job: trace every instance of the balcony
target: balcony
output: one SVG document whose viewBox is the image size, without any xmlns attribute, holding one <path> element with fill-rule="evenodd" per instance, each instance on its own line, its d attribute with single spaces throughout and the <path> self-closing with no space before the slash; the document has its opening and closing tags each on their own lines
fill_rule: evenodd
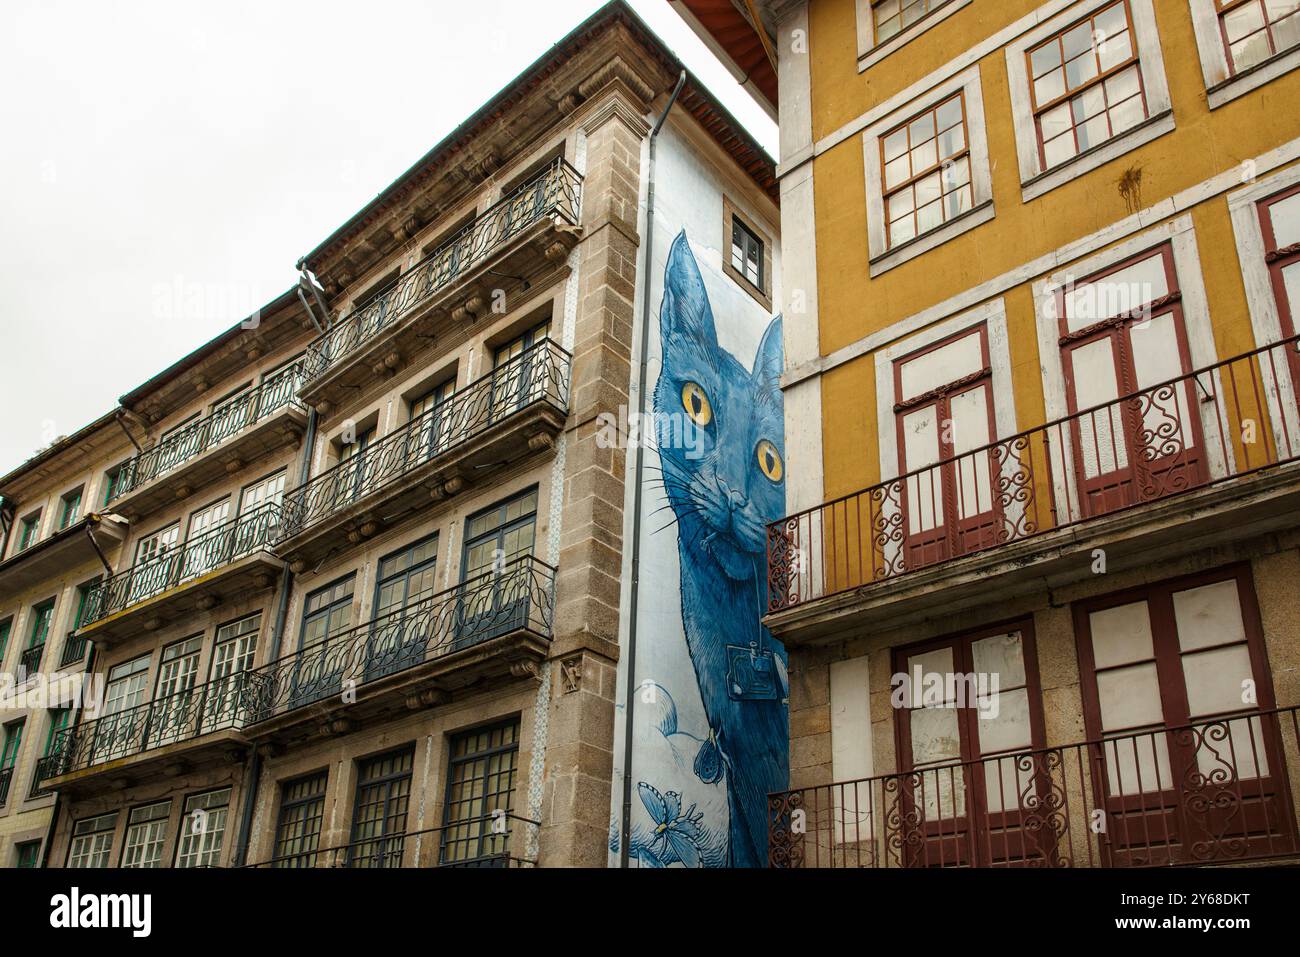
<svg viewBox="0 0 1300 957">
<path fill-rule="evenodd" d="M 304 401 L 325 413 L 343 397 L 395 368 L 402 358 L 420 350 L 442 315 L 471 319 L 487 309 L 483 291 L 473 287 L 472 278 L 490 269 L 497 276 L 528 278 L 549 263 L 561 262 L 576 241 L 582 176 L 561 158 L 506 196 L 404 273 L 395 285 L 374 301 L 344 317 L 308 346 L 300 395 Z M 452 305 L 461 297 L 469 302 Z"/>
<path fill-rule="evenodd" d="M 1176 728 L 1129 733 L 1092 741 L 783 792 L 769 796 L 769 866 L 785 868 L 1042 867 L 1130 867 L 1227 864 L 1296 858 L 1300 853 L 1294 796 L 1299 765 L 1300 709 L 1291 707 L 1216 718 Z"/>
<path fill-rule="evenodd" d="M 789 643 L 821 641 L 848 628 L 907 621 L 909 616 L 950 614 L 1090 574 L 1094 549 L 1103 547 L 1112 570 L 1293 526 L 1300 504 L 1300 408 L 1294 383 L 1300 384 L 1300 336 L 1291 338 L 958 455 L 780 520 L 768 527 L 768 625 Z"/>
<path fill-rule="evenodd" d="M 0 768 L 0 807 L 2 807 L 7 803 L 13 772 L 13 766 Z"/>
<path fill-rule="evenodd" d="M 295 396 L 301 377 L 301 365 L 297 365 L 242 393 L 128 461 L 118 478 L 107 507 L 133 522 L 179 498 L 183 498 L 283 446 L 296 444 L 305 430 L 306 412 Z"/>
<path fill-rule="evenodd" d="M 393 711 L 439 703 L 464 687 L 532 675 L 544 659 L 552 637 L 554 568 L 527 555 L 390 614 L 382 616 L 246 673 L 248 684 L 245 718 L 249 739 L 290 738 L 317 731 L 324 724 L 347 730 L 358 720 Z"/>
<path fill-rule="evenodd" d="M 74 631 L 66 635 L 59 661 L 59 668 L 61 669 L 85 662 L 88 641 Z"/>
<path fill-rule="evenodd" d="M 246 673 L 238 673 L 59 731 L 51 741 L 49 754 L 38 762 L 35 778 L 44 790 L 77 790 L 89 781 L 98 788 L 105 772 L 124 785 L 154 777 L 228 760 L 231 752 L 244 745 L 240 730 L 246 717 Z"/>
<path fill-rule="evenodd" d="M 100 642 L 114 642 L 160 627 L 161 623 L 216 606 L 225 595 L 244 593 L 251 589 L 270 587 L 283 564 L 268 552 L 279 524 L 279 505 L 270 503 L 210 528 L 203 533 L 96 584 L 87 593 L 78 637 Z"/>
<path fill-rule="evenodd" d="M 571 356 L 551 340 L 543 340 L 364 450 L 285 494 L 282 505 L 284 518 L 276 551 L 284 558 L 310 566 L 344 542 L 359 542 L 384 526 L 427 509 L 429 503 L 453 495 L 495 467 L 511 463 L 537 451 L 551 448 L 566 419 Z"/>
<path fill-rule="evenodd" d="M 535 842 L 540 823 L 509 812 L 498 815 L 475 818 L 440 827 L 392 834 L 275 857 L 245 866 L 256 868 L 500 868 L 535 866 L 535 860 L 527 855 L 527 847 Z"/>
<path fill-rule="evenodd" d="M 3 584 L 3 593 L 10 594 L 20 592 L 53 578 L 57 578 L 71 568 L 90 563 L 100 565 L 99 553 L 110 554 L 120 546 L 126 535 L 126 524 L 119 519 L 97 515 L 89 515 L 12 556 L 0 563 L 0 580 Z"/>
<path fill-rule="evenodd" d="M 46 643 L 42 641 L 25 649 L 20 656 L 20 671 L 31 676 L 40 670 L 42 660 Z"/>
</svg>

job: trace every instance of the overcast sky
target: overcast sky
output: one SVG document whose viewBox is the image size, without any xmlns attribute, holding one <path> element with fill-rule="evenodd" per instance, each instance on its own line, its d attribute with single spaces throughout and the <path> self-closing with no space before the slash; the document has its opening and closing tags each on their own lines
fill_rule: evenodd
<svg viewBox="0 0 1300 957">
<path fill-rule="evenodd" d="M 459 5 L 440 0 L 201 2 L 4 0 L 0 23 L 0 475 L 16 466 L 59 435 L 71 433 L 114 407 L 116 399 L 293 285 L 296 262 L 519 72 L 602 4 L 593 0 L 481 0 Z M 670 8 L 666 0 L 633 0 L 631 5 L 773 155 L 777 129 Z"/>
</svg>

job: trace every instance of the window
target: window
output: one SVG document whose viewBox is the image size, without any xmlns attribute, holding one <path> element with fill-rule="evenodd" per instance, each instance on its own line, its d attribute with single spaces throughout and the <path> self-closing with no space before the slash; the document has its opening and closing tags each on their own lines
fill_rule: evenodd
<svg viewBox="0 0 1300 957">
<path fill-rule="evenodd" d="M 484 866 L 502 865 L 508 862 L 511 812 L 518 755 L 519 723 L 517 719 L 497 726 L 455 735 L 451 741 L 451 752 L 440 855 L 441 865 Z"/>
<path fill-rule="evenodd" d="M 235 621 L 221 625 L 217 630 L 210 668 L 209 698 L 204 707 L 205 731 L 221 726 L 228 726 L 240 715 L 241 707 L 245 702 L 243 694 L 246 680 L 243 675 L 252 667 L 256 654 L 261 618 L 260 612 Z"/>
<path fill-rule="evenodd" d="M 126 461 L 106 470 L 104 484 L 105 492 L 102 504 L 106 506 L 111 500 L 119 495 L 125 482 L 129 479 L 131 461 Z"/>
<path fill-rule="evenodd" d="M 1105 797 L 1110 844 L 1121 863 L 1206 863 L 1234 853 L 1227 845 L 1278 842 L 1279 822 L 1287 820 L 1273 776 L 1282 766 L 1275 722 L 1250 715 L 1272 707 L 1272 686 L 1249 568 L 1238 566 L 1136 589 L 1076 605 L 1075 617 L 1088 738 L 1102 741 L 1094 792 Z M 1184 812 L 1198 799 L 1197 780 L 1232 783 L 1198 798 L 1216 803 L 1213 817 Z M 1166 733 L 1191 724 L 1199 731 Z"/>
<path fill-rule="evenodd" d="M 0 670 L 2 670 L 9 637 L 12 630 L 13 619 L 11 618 L 0 621 Z"/>
<path fill-rule="evenodd" d="M 764 244 L 737 216 L 732 219 L 731 266 L 757 289 L 764 289 L 764 272 L 763 268 Z"/>
<path fill-rule="evenodd" d="M 160 866 L 170 810 L 170 800 L 130 810 L 121 863 L 122 868 L 156 868 Z"/>
<path fill-rule="evenodd" d="M 155 745 L 177 740 L 193 731 L 193 690 L 196 683 L 203 638 L 202 634 L 168 645 L 162 650 L 154 700 L 149 717 L 150 742 Z"/>
<path fill-rule="evenodd" d="M 415 398 L 410 402 L 409 421 L 416 423 L 408 433 L 408 440 L 411 444 L 409 454 L 414 462 L 427 459 L 444 450 L 454 441 L 452 409 L 448 404 L 455 391 L 455 381 L 454 376 Z"/>
<path fill-rule="evenodd" d="M 247 486 L 241 492 L 239 508 L 239 515 L 245 515 L 263 505 L 281 502 L 286 483 L 287 471 L 282 469 Z"/>
<path fill-rule="evenodd" d="M 102 868 L 107 867 L 113 844 L 113 838 L 117 816 L 115 812 L 75 822 L 73 828 L 73 836 L 69 849 L 68 868 Z"/>
<path fill-rule="evenodd" d="M 548 356 L 543 348 L 535 348 L 549 337 L 550 323 L 549 318 L 535 325 L 513 339 L 495 349 L 493 357 L 491 420 L 497 421 L 546 396 L 552 385 L 551 366 Z"/>
<path fill-rule="evenodd" d="M 0 769 L 11 768 L 15 766 L 21 748 L 25 719 L 20 720 L 4 725 L 3 743 L 0 747 Z"/>
<path fill-rule="evenodd" d="M 1197 485 L 1205 479 L 1206 467 L 1195 383 L 1187 379 L 1174 386 L 1170 397 L 1148 393 L 1148 400 L 1137 404 L 1117 401 L 1187 374 L 1192 366 L 1172 248 L 1166 244 L 1056 291 L 1056 303 L 1072 448 L 1066 460 L 1072 464 L 1079 505 L 1084 516 L 1094 516 Z"/>
<path fill-rule="evenodd" d="M 967 5 L 972 0 L 856 0 L 857 11 L 858 71 L 865 70 L 920 34 Z"/>
<path fill-rule="evenodd" d="M 41 845 L 40 841 L 21 842 L 15 845 L 16 855 L 16 867 L 20 869 L 33 869 L 39 866 L 39 856 Z"/>
<path fill-rule="evenodd" d="M 176 868 L 217 867 L 220 863 L 231 793 L 230 787 L 187 797 L 184 805 L 177 848 Z"/>
<path fill-rule="evenodd" d="M 83 489 L 80 487 L 66 494 L 61 498 L 60 511 L 58 526 L 59 530 L 66 529 L 80 518 L 83 494 Z"/>
<path fill-rule="evenodd" d="M 535 537 L 536 513 L 538 494 L 535 488 L 477 514 L 467 520 L 462 577 L 466 581 L 496 567 L 498 571 L 518 557 L 532 554 Z"/>
<path fill-rule="evenodd" d="M 310 593 L 305 599 L 304 615 L 299 645 L 303 649 L 326 643 L 330 637 L 351 627 L 352 608 L 355 580 L 355 573 L 341 580 Z"/>
<path fill-rule="evenodd" d="M 230 516 L 231 500 L 227 497 L 190 514 L 180 577 L 181 581 L 191 580 L 216 568 L 232 555 L 234 538 L 224 526 Z"/>
<path fill-rule="evenodd" d="M 107 676 L 104 711 L 94 724 L 94 743 L 92 747 L 92 764 L 123 756 L 139 743 L 134 737 L 135 726 L 133 710 L 145 702 L 146 686 L 151 655 L 147 654 L 109 668 Z"/>
<path fill-rule="evenodd" d="M 415 623 L 431 612 L 428 608 L 421 608 L 408 615 L 399 614 L 402 610 L 415 606 L 434 593 L 436 587 L 437 551 L 438 539 L 436 533 L 380 560 L 377 577 L 374 617 L 367 653 L 365 676 L 367 680 L 410 666 L 423 658 L 430 636 L 427 627 Z"/>
<path fill-rule="evenodd" d="M 1213 109 L 1263 85 L 1300 65 L 1300 0 L 1189 0 L 1209 106 Z"/>
<path fill-rule="evenodd" d="M 973 205 L 969 151 L 963 96 L 960 92 L 885 135 L 882 141 L 882 154 L 887 241 L 890 248 L 909 241 L 971 210 Z"/>
<path fill-rule="evenodd" d="M 1231 69 L 1234 74 L 1254 67 L 1285 51 L 1300 45 L 1300 0 L 1216 0 L 1218 15 Z"/>
<path fill-rule="evenodd" d="M 180 527 L 179 522 L 141 538 L 137 544 L 135 565 L 140 566 L 166 553 L 176 546 L 179 540 Z"/>
<path fill-rule="evenodd" d="M 1008 44 L 1006 52 L 1024 200 L 1029 200 L 1173 129 L 1173 118 L 1151 0 L 1084 0 Z"/>
<path fill-rule="evenodd" d="M 321 772 L 284 784 L 282 788 L 281 805 L 277 826 L 274 853 L 275 866 L 289 868 L 315 867 L 324 810 L 324 797 L 328 772 Z"/>
<path fill-rule="evenodd" d="M 48 728 L 44 746 L 41 756 L 45 758 L 53 755 L 59 733 L 71 726 L 72 709 L 67 707 L 48 710 Z M 48 792 L 40 787 L 41 777 L 39 772 L 33 776 L 29 798 L 42 796 Z"/>
<path fill-rule="evenodd" d="M 973 68 L 947 80 L 921 98 L 880 119 L 862 134 L 867 187 L 870 270 L 874 277 L 988 221 L 993 215 L 992 186 L 978 68 Z"/>
<path fill-rule="evenodd" d="M 994 459 L 986 448 L 996 436 L 987 327 L 982 324 L 894 361 L 895 413 L 902 482 L 901 505 L 906 521 L 905 568 L 915 568 L 998 544 L 1004 521 L 994 491 L 999 485 Z"/>
<path fill-rule="evenodd" d="M 1277 308 L 1281 338 L 1287 339 L 1300 333 L 1296 320 L 1300 310 L 1300 187 L 1292 187 L 1283 193 L 1261 202 L 1259 208 L 1265 255 Z M 1286 350 L 1290 357 L 1293 383 L 1300 386 L 1300 345 Z"/>
<path fill-rule="evenodd" d="M 895 718 L 902 770 L 922 773 L 904 778 L 909 825 L 918 831 L 905 837 L 909 865 L 1000 865 L 1019 860 L 1055 861 L 1054 846 L 1042 843 L 1054 837 L 1037 831 L 1021 814 L 1031 817 L 1049 795 L 1035 793 L 1048 786 L 1040 760 L 1025 753 L 1042 745 L 1044 733 L 1032 628 L 1028 621 L 895 650 L 895 673 L 907 675 L 911 683 Z M 984 841 L 995 822 L 1003 840 Z"/>
<path fill-rule="evenodd" d="M 39 671 L 51 627 L 54 611 L 54 601 L 50 600 L 34 607 L 31 614 L 31 627 L 27 647 L 21 659 L 20 667 L 29 675 Z"/>
<path fill-rule="evenodd" d="M 143 702 L 147 675 L 151 656 L 147 654 L 113 667 L 108 672 L 105 709 L 107 714 L 113 714 L 137 706 Z"/>
<path fill-rule="evenodd" d="M 39 511 L 22 519 L 21 524 L 19 541 L 17 551 L 22 551 L 35 543 L 39 534 L 41 513 Z"/>
<path fill-rule="evenodd" d="M 414 747 L 406 747 L 399 751 L 366 760 L 359 764 L 356 800 L 346 866 L 374 868 L 401 867 L 411 785 Z"/>
</svg>

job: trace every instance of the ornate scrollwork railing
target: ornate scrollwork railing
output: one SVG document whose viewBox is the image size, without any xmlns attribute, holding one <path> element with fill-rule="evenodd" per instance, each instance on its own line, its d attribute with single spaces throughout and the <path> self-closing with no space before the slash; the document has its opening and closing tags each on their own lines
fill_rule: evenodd
<svg viewBox="0 0 1300 957">
<path fill-rule="evenodd" d="M 1294 336 L 907 473 L 769 524 L 767 538 L 767 612 L 772 613 L 1130 508 L 1300 459 L 1300 337 Z"/>
<path fill-rule="evenodd" d="M 341 694 L 345 688 L 360 686 L 512 632 L 526 630 L 544 638 L 550 638 L 553 608 L 553 568 L 531 556 L 525 556 L 394 612 L 382 616 L 249 672 L 248 723 L 252 723 Z"/>
<path fill-rule="evenodd" d="M 405 272 L 395 284 L 375 300 L 344 317 L 309 345 L 304 359 L 306 380 L 316 377 L 406 315 L 413 308 L 436 294 L 536 223 L 551 216 L 570 225 L 578 225 L 581 176 L 566 160 L 559 159 L 507 195 Z"/>
<path fill-rule="evenodd" d="M 243 728 L 341 693 L 346 686 L 360 686 L 514 632 L 525 631 L 549 640 L 553 618 L 554 568 L 531 556 L 523 556 L 460 584 L 258 668 L 240 672 L 60 731 L 52 738 L 49 754 L 38 763 L 37 780 L 43 780 L 222 730 Z"/>
<path fill-rule="evenodd" d="M 1300 855 L 1300 838 L 1288 764 L 1300 744 L 1300 707 L 1243 712 L 1180 726 L 1127 733 L 1069 745 L 1028 750 L 768 795 L 768 860 L 771 867 L 867 867 L 871 868 L 1001 866 L 1045 867 L 1187 865 L 1266 860 Z"/>
<path fill-rule="evenodd" d="M 562 413 L 567 407 L 570 355 L 550 339 L 541 341 L 365 449 L 283 495 L 283 538 L 288 538 L 337 511 L 347 507 L 433 459 L 453 449 L 522 410 L 540 403 L 549 403 Z"/>
<path fill-rule="evenodd" d="M 247 712 L 248 672 L 238 672 L 155 700 L 93 719 L 57 732 L 51 741 L 48 755 L 38 762 L 37 779 L 43 780 L 134 755 L 217 731 L 244 727 Z"/>
<path fill-rule="evenodd" d="M 280 506 L 276 503 L 269 503 L 212 527 L 202 533 L 94 585 L 87 593 L 82 620 L 83 626 L 93 623 L 180 585 L 194 580 L 232 562 L 271 547 L 280 524 Z"/>
<path fill-rule="evenodd" d="M 297 399 L 297 389 L 302 377 L 302 366 L 299 362 L 252 388 L 224 402 L 210 413 L 164 438 L 155 446 L 139 453 L 127 463 L 116 476 L 109 503 L 212 449 L 257 422 L 286 406 L 302 407 Z"/>
</svg>

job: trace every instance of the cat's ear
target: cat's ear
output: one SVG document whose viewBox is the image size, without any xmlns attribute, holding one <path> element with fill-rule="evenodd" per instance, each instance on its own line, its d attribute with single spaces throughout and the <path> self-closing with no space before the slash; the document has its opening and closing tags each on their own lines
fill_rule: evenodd
<svg viewBox="0 0 1300 957">
<path fill-rule="evenodd" d="M 752 374 L 753 381 L 760 387 L 766 389 L 779 389 L 779 379 L 783 370 L 782 316 L 778 316 L 772 320 L 764 334 L 757 351 Z"/>
<path fill-rule="evenodd" d="M 665 285 L 660 319 L 662 336 L 665 340 L 672 336 L 677 336 L 700 343 L 711 349 L 717 349 L 715 325 L 704 284 L 684 229 L 673 242 L 665 271 Z"/>
</svg>

